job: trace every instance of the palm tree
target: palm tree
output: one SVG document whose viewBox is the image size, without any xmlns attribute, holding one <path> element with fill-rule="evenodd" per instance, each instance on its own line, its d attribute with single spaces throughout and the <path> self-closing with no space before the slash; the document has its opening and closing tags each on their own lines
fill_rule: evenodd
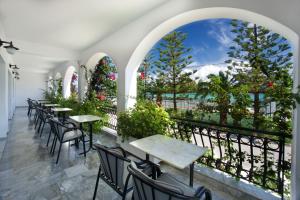
<svg viewBox="0 0 300 200">
<path fill-rule="evenodd" d="M 208 81 L 199 81 L 198 84 L 198 88 L 197 93 L 203 98 L 210 96 L 209 101 L 210 101 L 216 104 L 216 108 L 219 112 L 220 120 L 220 124 L 224 126 L 227 122 L 227 116 L 229 112 L 230 108 L 231 104 L 230 106 L 231 91 L 233 88 L 233 80 L 229 77 L 228 73 L 220 71 L 218 75 L 212 74 L 208 75 Z"/>
</svg>

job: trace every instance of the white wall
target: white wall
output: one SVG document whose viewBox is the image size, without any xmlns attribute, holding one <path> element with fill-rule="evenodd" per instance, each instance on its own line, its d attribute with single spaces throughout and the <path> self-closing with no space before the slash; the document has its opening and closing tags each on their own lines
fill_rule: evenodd
<svg viewBox="0 0 300 200">
<path fill-rule="evenodd" d="M 11 56 L 6 52 L 4 48 L 0 47 L 0 138 L 3 138 L 7 136 L 8 128 L 9 111 L 8 96 L 8 89 L 9 91 L 8 82 L 8 74 L 12 72 L 10 70 L 9 68 L 9 64 L 14 64 Z M 0 23 L 0 37 L 2 40 L 6 40 L 6 38 L 2 27 Z M 14 110 L 14 108 L 11 109 Z"/>
<path fill-rule="evenodd" d="M 8 80 L 7 73 L 7 67 L 3 59 L 0 54 L 0 138 L 6 137 L 8 129 L 8 112 L 7 93 L 8 89 L 7 78 Z"/>
<path fill-rule="evenodd" d="M 27 106 L 27 98 L 38 99 L 43 99 L 43 92 L 46 88 L 46 82 L 47 78 L 46 74 L 31 72 L 25 71 L 21 71 L 20 74 L 20 79 L 16 81 L 16 106 Z"/>
</svg>

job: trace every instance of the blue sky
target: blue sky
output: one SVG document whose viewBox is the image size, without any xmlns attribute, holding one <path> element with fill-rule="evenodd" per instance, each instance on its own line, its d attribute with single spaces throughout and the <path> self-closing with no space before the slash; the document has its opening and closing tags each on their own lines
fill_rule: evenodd
<svg viewBox="0 0 300 200">
<path fill-rule="evenodd" d="M 179 31 L 187 34 L 187 38 L 184 42 L 185 47 L 192 48 L 191 52 L 189 54 L 193 57 L 192 59 L 193 63 L 185 69 L 186 72 L 190 72 L 196 69 L 198 71 L 190 77 L 195 80 L 195 77 L 199 77 L 203 81 L 207 80 L 207 76 L 210 74 L 217 74 L 221 71 L 225 71 L 227 68 L 227 64 L 224 62 L 229 59 L 227 53 L 230 46 L 234 45 L 233 41 L 234 35 L 231 31 L 232 28 L 230 24 L 231 19 L 218 18 L 220 19 L 211 19 L 198 21 L 179 27 L 173 31 Z M 159 57 L 157 49 L 159 45 L 162 40 L 159 40 L 153 47 L 151 51 L 153 52 L 154 58 L 155 61 Z M 151 71 L 157 71 L 154 67 Z"/>
<path fill-rule="evenodd" d="M 183 42 L 186 47 L 192 48 L 191 54 L 193 57 L 191 66 L 201 66 L 201 68 L 197 74 L 201 74 L 200 78 L 205 79 L 208 74 L 213 73 L 217 73 L 221 70 L 225 70 L 226 68 L 224 61 L 228 59 L 227 52 L 228 49 L 232 43 L 233 35 L 231 32 L 230 19 L 209 19 L 195 22 L 182 26 L 174 30 L 183 32 L 187 34 L 187 39 Z M 156 50 L 161 40 L 156 43 L 152 49 L 156 58 L 158 58 L 158 54 Z"/>
<path fill-rule="evenodd" d="M 230 32 L 231 28 L 230 23 L 231 19 L 209 19 L 207 20 L 203 20 L 191 23 L 180 27 L 174 30 L 183 32 L 187 34 L 187 38 L 184 43 L 186 47 L 192 48 L 191 54 L 194 62 L 200 65 L 214 64 L 218 63 L 222 63 L 228 58 L 226 52 L 232 42 L 233 34 Z M 158 41 L 152 49 L 153 50 L 159 46 L 160 41 Z"/>
</svg>

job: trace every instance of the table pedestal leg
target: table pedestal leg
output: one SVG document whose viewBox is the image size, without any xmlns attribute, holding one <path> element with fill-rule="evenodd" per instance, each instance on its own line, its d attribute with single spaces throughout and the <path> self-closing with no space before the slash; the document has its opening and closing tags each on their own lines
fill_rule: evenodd
<svg viewBox="0 0 300 200">
<path fill-rule="evenodd" d="M 62 113 L 63 117 L 62 115 L 63 121 L 64 124 L 66 120 L 66 113 L 64 112 Z"/>
<path fill-rule="evenodd" d="M 93 124 L 91 123 L 89 123 L 89 138 L 90 136 L 89 145 L 89 150 L 94 149 L 93 146 Z"/>
<path fill-rule="evenodd" d="M 157 176 L 156 175 L 156 166 L 153 165 L 152 168 L 152 179 L 156 180 Z M 149 161 L 150 162 L 149 154 L 146 153 L 146 161 Z"/>
<path fill-rule="evenodd" d="M 90 151 L 91 149 L 95 149 L 93 147 L 93 135 L 92 131 L 93 127 L 92 128 L 92 123 L 89 123 L 89 148 L 84 152 L 86 153 Z M 81 155 L 85 153 L 83 152 L 81 153 L 79 154 Z M 82 130 L 82 125 L 81 128 Z"/>
<path fill-rule="evenodd" d="M 193 182 L 194 168 L 194 161 L 190 166 L 190 183 L 189 183 L 192 188 L 193 186 Z"/>
</svg>

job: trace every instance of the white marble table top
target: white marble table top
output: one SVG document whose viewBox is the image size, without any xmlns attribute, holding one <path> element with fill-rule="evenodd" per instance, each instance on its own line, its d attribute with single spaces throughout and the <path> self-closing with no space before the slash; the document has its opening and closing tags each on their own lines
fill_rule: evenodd
<svg viewBox="0 0 300 200">
<path fill-rule="evenodd" d="M 78 115 L 76 116 L 70 116 L 69 118 L 78 123 L 92 122 L 101 120 L 102 119 L 98 116 L 92 115 Z"/>
<path fill-rule="evenodd" d="M 44 104 L 45 107 L 59 107 L 61 105 L 59 104 Z"/>
<path fill-rule="evenodd" d="M 52 108 L 51 110 L 54 112 L 65 112 L 72 111 L 72 109 L 70 108 L 63 108 L 57 107 L 59 108 Z"/>
<path fill-rule="evenodd" d="M 51 102 L 49 101 L 43 101 L 41 102 L 38 103 L 45 105 L 43 104 L 51 104 Z"/>
<path fill-rule="evenodd" d="M 148 154 L 153 156 L 179 169 L 183 169 L 191 164 L 203 155 L 207 150 L 207 148 L 200 147 L 196 145 L 162 135 L 154 135 L 152 136 L 136 140 L 129 144 L 143 151 Z"/>
</svg>

